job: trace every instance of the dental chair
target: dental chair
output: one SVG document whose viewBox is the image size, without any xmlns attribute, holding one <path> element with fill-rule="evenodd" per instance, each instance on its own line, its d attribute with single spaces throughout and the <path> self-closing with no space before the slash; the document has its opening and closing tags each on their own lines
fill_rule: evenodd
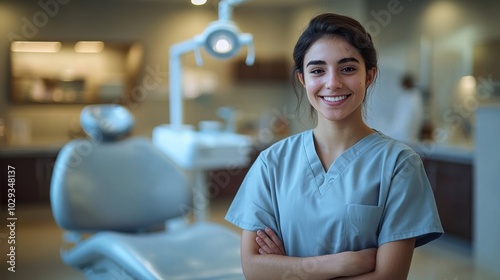
<svg viewBox="0 0 500 280">
<path fill-rule="evenodd" d="M 65 243 L 61 251 L 62 261 L 67 265 L 82 271 L 88 279 L 226 279 L 244 279 L 240 259 L 240 238 L 235 232 L 221 225 L 208 222 L 194 222 L 187 218 L 192 207 L 192 193 L 186 175 L 162 152 L 152 145 L 148 139 L 128 136 L 133 126 L 133 117 L 124 107 L 117 105 L 89 105 L 82 110 L 80 121 L 83 129 L 91 139 L 75 139 L 66 144 L 59 153 L 53 171 L 50 196 L 53 215 L 58 226 L 65 230 L 64 239 Z"/>
</svg>

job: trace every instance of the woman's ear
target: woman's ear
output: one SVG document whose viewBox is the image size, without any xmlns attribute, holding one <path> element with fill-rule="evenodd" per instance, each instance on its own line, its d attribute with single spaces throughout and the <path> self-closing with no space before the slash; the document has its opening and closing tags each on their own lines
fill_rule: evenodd
<svg viewBox="0 0 500 280">
<path fill-rule="evenodd" d="M 366 80 L 366 88 L 367 88 L 372 84 L 375 79 L 376 75 L 376 71 L 377 69 L 375 66 L 367 71 Z"/>
<path fill-rule="evenodd" d="M 297 76 L 301 84 L 305 87 L 305 83 L 303 74 L 299 72 L 297 72 Z"/>
</svg>

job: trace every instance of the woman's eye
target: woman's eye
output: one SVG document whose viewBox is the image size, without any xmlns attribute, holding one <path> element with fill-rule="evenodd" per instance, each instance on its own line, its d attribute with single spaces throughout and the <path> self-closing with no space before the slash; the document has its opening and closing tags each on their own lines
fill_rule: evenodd
<svg viewBox="0 0 500 280">
<path fill-rule="evenodd" d="M 309 72 L 312 74 L 319 74 L 323 72 L 321 69 L 314 69 Z"/>
<path fill-rule="evenodd" d="M 353 72 L 356 70 L 354 67 L 345 67 L 340 71 L 348 73 Z"/>
</svg>

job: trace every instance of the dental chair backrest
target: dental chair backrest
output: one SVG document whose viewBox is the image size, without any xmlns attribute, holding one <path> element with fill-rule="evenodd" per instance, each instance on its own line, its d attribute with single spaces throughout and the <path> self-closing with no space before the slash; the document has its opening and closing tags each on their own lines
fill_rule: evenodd
<svg viewBox="0 0 500 280">
<path fill-rule="evenodd" d="M 133 118 L 126 109 L 118 105 L 93 105 L 85 107 L 81 114 L 81 126 L 91 139 L 79 139 L 71 141 L 63 147 L 58 156 L 54 167 L 51 184 L 51 201 L 52 211 L 56 222 L 60 227 L 70 231 L 91 232 L 106 230 L 133 232 L 152 230 L 162 226 L 166 220 L 182 216 L 192 203 L 191 195 L 186 177 L 178 167 L 146 138 L 132 137 L 126 138 L 133 126 Z"/>
</svg>

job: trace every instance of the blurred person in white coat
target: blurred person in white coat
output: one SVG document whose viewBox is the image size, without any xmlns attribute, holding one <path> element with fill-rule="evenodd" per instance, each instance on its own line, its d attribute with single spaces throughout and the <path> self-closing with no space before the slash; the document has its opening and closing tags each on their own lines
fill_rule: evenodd
<svg viewBox="0 0 500 280">
<path fill-rule="evenodd" d="M 420 134 L 424 121 L 424 113 L 422 93 L 414 84 L 412 76 L 408 75 L 404 75 L 402 78 L 401 85 L 403 90 L 397 101 L 392 121 L 385 132 L 388 135 L 398 140 L 405 142 L 412 142 L 420 140 Z"/>
</svg>

